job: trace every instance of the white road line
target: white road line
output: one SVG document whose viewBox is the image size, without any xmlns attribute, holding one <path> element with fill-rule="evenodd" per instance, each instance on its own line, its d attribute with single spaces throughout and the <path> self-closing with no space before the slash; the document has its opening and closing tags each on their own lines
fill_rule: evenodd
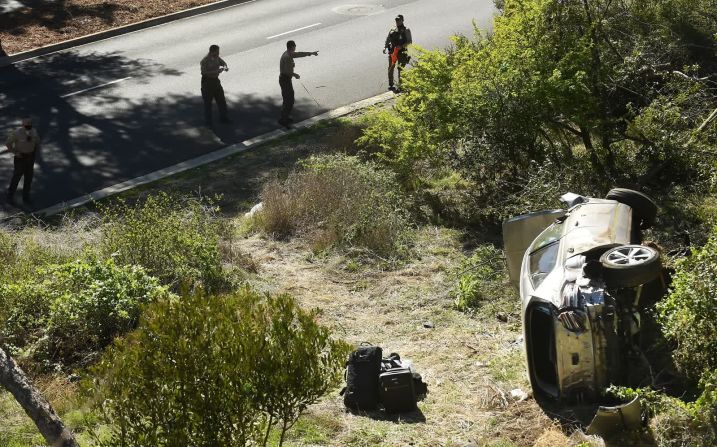
<svg viewBox="0 0 717 447">
<path fill-rule="evenodd" d="M 83 93 L 110 85 L 125 81 L 126 80 L 133 78 L 131 77 L 132 76 L 116 80 L 103 84 L 85 89 L 75 92 L 67 94 L 61 96 L 61 98 L 65 98 Z"/>
<path fill-rule="evenodd" d="M 321 21 L 317 23 L 306 26 L 300 28 L 285 32 L 275 35 L 267 37 L 267 39 L 271 39 L 282 36 L 288 34 L 306 29 L 320 25 L 321 25 Z"/>
</svg>

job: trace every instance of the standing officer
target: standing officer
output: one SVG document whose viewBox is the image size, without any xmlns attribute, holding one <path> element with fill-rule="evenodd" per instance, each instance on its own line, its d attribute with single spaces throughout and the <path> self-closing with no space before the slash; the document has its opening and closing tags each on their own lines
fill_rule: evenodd
<svg viewBox="0 0 717 447">
<path fill-rule="evenodd" d="M 411 31 L 404 24 L 404 19 L 403 15 L 398 15 L 395 19 L 396 27 L 390 30 L 386 39 L 383 53 L 386 54 L 387 50 L 389 54 L 388 61 L 388 74 L 389 90 L 394 91 L 398 91 L 394 84 L 394 69 L 398 63 L 398 85 L 400 89 L 401 76 L 401 72 L 410 59 L 406 49 L 408 45 L 412 44 L 412 38 Z"/>
<path fill-rule="evenodd" d="M 15 205 L 14 196 L 21 178 L 24 177 L 23 190 L 23 203 L 27 205 L 31 205 L 30 193 L 34 170 L 35 158 L 40 146 L 40 139 L 36 130 L 33 129 L 33 124 L 31 118 L 24 118 L 22 121 L 22 127 L 12 132 L 7 139 L 6 144 L 8 151 L 14 154 L 14 169 L 10 184 L 7 193 L 7 202 L 12 205 Z"/>
<path fill-rule="evenodd" d="M 282 107 L 281 116 L 278 122 L 283 126 L 288 126 L 292 120 L 289 115 L 292 110 L 295 99 L 292 78 L 300 79 L 299 74 L 293 72 L 295 65 L 294 58 L 304 57 L 313 55 L 318 57 L 318 51 L 310 52 L 297 52 L 295 42 L 291 40 L 287 42 L 287 50 L 282 55 L 280 59 L 280 71 L 279 82 L 281 89 L 283 102 Z"/>
<path fill-rule="evenodd" d="M 213 126 L 212 115 L 212 101 L 216 100 L 220 116 L 220 121 L 224 123 L 230 123 L 227 114 L 227 106 L 224 92 L 219 78 L 219 74 L 224 71 L 228 71 L 228 67 L 225 61 L 219 57 L 219 45 L 210 45 L 208 54 L 202 59 L 200 64 L 201 70 L 201 91 L 204 104 L 205 123 L 209 126 Z"/>
</svg>

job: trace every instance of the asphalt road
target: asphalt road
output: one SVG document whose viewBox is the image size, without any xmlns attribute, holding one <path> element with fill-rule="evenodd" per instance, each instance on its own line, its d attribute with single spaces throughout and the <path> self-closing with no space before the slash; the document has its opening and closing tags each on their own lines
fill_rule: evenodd
<svg viewBox="0 0 717 447">
<path fill-rule="evenodd" d="M 472 34 L 474 20 L 481 29 L 489 27 L 494 12 L 492 0 L 364 0 L 360 5 L 328 0 L 255 0 L 233 7 L 155 27 L 0 68 L 0 135 L 7 135 L 23 115 L 32 115 L 44 143 L 36 168 L 33 187 L 34 209 L 41 209 L 277 129 L 281 98 L 278 82 L 278 61 L 288 39 L 297 41 L 297 51 L 319 51 L 319 56 L 296 59 L 296 71 L 302 78 L 294 81 L 296 103 L 293 115 L 297 121 L 387 91 L 386 56 L 382 54 L 383 42 L 396 14 L 402 13 L 416 43 L 426 48 L 445 48 L 451 34 Z M 231 69 L 221 76 L 233 124 L 204 128 L 200 84 L 199 61 L 214 42 Z M 13 168 L 10 153 L 0 154 L 0 187 L 6 188 Z"/>
</svg>

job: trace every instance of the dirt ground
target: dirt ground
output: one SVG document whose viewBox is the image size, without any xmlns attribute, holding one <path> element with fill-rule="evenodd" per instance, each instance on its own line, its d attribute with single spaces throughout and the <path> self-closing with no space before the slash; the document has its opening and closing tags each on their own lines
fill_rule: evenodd
<svg viewBox="0 0 717 447">
<path fill-rule="evenodd" d="M 291 433 L 291 445 L 370 446 L 454 446 L 481 445 L 531 446 L 553 423 L 530 398 L 520 403 L 510 398 L 510 391 L 517 388 L 529 390 L 522 365 L 522 341 L 518 321 L 511 317 L 506 324 L 490 316 L 470 316 L 454 309 L 448 293 L 452 285 L 449 273 L 464 255 L 460 232 L 437 227 L 423 227 L 417 231 L 415 259 L 394 270 L 385 270 L 372 266 L 356 266 L 351 259 L 338 255 L 317 259 L 301 241 L 279 242 L 256 235 L 235 242 L 242 251 L 250 254 L 258 266 L 258 272 L 251 282 L 265 291 L 292 293 L 304 306 L 323 310 L 322 323 L 332 327 L 337 335 L 354 344 L 368 342 L 383 347 L 385 353 L 397 352 L 405 359 L 410 359 L 429 386 L 429 395 L 419 406 L 421 411 L 395 418 L 387 417 L 379 412 L 363 415 L 353 415 L 344 411 L 341 398 L 334 392 L 312 408 Z"/>
<path fill-rule="evenodd" d="M 50 1 L 28 0 L 18 0 L 22 7 L 0 14 L 0 49 L 11 55 L 12 54 L 125 25 L 217 1 L 217 0 L 135 0 L 110 1 L 88 0 L 58 0 Z"/>
</svg>

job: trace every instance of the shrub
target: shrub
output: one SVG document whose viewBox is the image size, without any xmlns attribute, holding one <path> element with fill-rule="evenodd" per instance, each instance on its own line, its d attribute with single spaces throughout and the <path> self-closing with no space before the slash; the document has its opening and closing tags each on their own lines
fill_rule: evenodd
<svg viewBox="0 0 717 447">
<path fill-rule="evenodd" d="M 451 292 L 456 307 L 462 310 L 473 310 L 487 306 L 488 313 L 493 315 L 500 311 L 512 313 L 516 311 L 517 299 L 510 285 L 504 256 L 502 251 L 490 245 L 482 245 L 475 250 L 471 257 L 464 260 L 454 273 L 456 284 Z"/>
<path fill-rule="evenodd" d="M 609 1 L 507 0 L 495 2 L 502 13 L 496 16 L 491 34 L 476 30 L 474 37 L 455 37 L 450 49 L 430 51 L 418 50 L 412 69 L 403 77 L 402 93 L 392 111 L 381 111 L 369 117 L 361 143 L 403 174 L 411 173 L 414 185 L 422 180 L 422 163 L 433 164 L 436 171 L 453 168 L 474 185 L 473 215 L 486 213 L 495 218 L 509 211 L 502 207 L 524 206 L 527 198 L 543 201 L 546 190 L 532 173 L 536 166 L 547 166 L 551 186 L 588 186 L 573 192 L 589 194 L 616 186 L 667 192 L 682 184 L 701 194 L 715 179 L 714 147 L 717 142 L 717 126 L 714 117 L 715 90 L 708 80 L 715 67 L 717 20 L 707 12 L 715 6 L 710 0 Z"/>
<path fill-rule="evenodd" d="M 104 221 L 101 251 L 106 256 L 112 256 L 119 264 L 140 265 L 164 284 L 176 290 L 183 284 L 191 286 L 200 285 L 211 291 L 228 288 L 228 280 L 222 268 L 219 240 L 224 228 L 211 203 L 202 200 L 173 198 L 165 193 L 160 193 L 132 206 L 122 202 L 102 208 Z"/>
<path fill-rule="evenodd" d="M 687 375 L 697 381 L 706 373 L 717 370 L 717 293 L 717 227 L 713 227 L 710 238 L 704 247 L 695 250 L 691 256 L 678 263 L 669 295 L 658 304 L 659 315 L 664 334 L 669 339 L 676 341 L 678 346 L 674 353 L 675 362 Z"/>
<path fill-rule="evenodd" d="M 266 232 L 281 237 L 297 234 L 309 237 L 317 250 L 337 246 L 365 248 L 379 254 L 394 254 L 399 250 L 401 241 L 408 228 L 409 222 L 405 198 L 402 194 L 393 174 L 372 163 L 363 163 L 356 157 L 340 155 L 314 156 L 302 162 L 300 170 L 294 172 L 283 182 L 269 182 L 262 190 L 261 197 L 264 205 L 260 217 L 260 224 Z"/>
<path fill-rule="evenodd" d="M 41 280 L 36 282 L 28 281 L 10 284 L 6 283 L 0 285 L 0 344 L 10 355 L 17 356 L 23 348 L 32 344 L 43 337 L 50 310 L 52 300 L 45 286 Z"/>
<path fill-rule="evenodd" d="M 318 325 L 315 321 L 319 314 L 318 310 L 307 312 L 300 310 L 291 296 L 285 294 L 272 297 L 267 297 L 259 313 L 265 329 L 264 344 L 256 373 L 256 387 L 259 392 L 258 406 L 269 416 L 269 427 L 275 421 L 280 427 L 280 446 L 283 442 L 287 431 L 298 419 L 301 412 L 338 384 L 340 367 L 348 354 L 348 346 L 330 339 L 330 332 L 324 327 Z M 265 373 L 272 370 L 272 374 Z"/>
<path fill-rule="evenodd" d="M 26 228 L 19 231 L 12 231 L 0 230 L 0 262 L 3 267 L 0 271 L 0 282 L 14 282 L 33 277 L 38 267 L 67 262 L 75 257 L 83 250 L 79 247 L 74 247 L 74 241 L 70 241 L 70 235 L 63 229 L 54 230 L 34 228 Z"/>
<path fill-rule="evenodd" d="M 168 295 L 155 278 L 149 277 L 140 266 L 118 266 L 111 260 L 103 261 L 91 260 L 86 262 L 80 261 L 38 269 L 35 279 L 9 285 L 0 286 L 0 290 L 8 303 L 8 310 L 3 319 L 2 342 L 16 351 L 21 347 L 29 347 L 33 356 L 39 360 L 66 364 L 85 363 L 87 358 L 111 343 L 114 337 L 130 330 L 136 326 L 142 305 Z"/>
<path fill-rule="evenodd" d="M 150 306 L 142 318 L 139 328 L 108 351 L 93 371 L 98 380 L 85 389 L 89 394 L 102 396 L 95 402 L 102 409 L 105 420 L 115 428 L 108 446 L 162 446 L 191 445 L 195 446 L 244 445 L 266 441 L 265 429 L 278 422 L 284 428 L 290 426 L 301 411 L 327 391 L 339 379 L 346 348 L 344 344 L 330 339 L 329 331 L 315 323 L 316 313 L 302 311 L 289 296 L 263 297 L 247 287 L 233 295 L 218 297 L 196 292 L 179 299 L 161 301 Z"/>
<path fill-rule="evenodd" d="M 607 392 L 625 402 L 639 396 L 642 407 L 650 419 L 648 426 L 656 446 L 661 447 L 678 447 L 682 446 L 709 447 L 714 445 L 717 440 L 717 408 L 713 404 L 707 404 L 702 400 L 692 403 L 687 403 L 658 391 L 647 388 L 635 389 L 611 386 Z"/>
</svg>

